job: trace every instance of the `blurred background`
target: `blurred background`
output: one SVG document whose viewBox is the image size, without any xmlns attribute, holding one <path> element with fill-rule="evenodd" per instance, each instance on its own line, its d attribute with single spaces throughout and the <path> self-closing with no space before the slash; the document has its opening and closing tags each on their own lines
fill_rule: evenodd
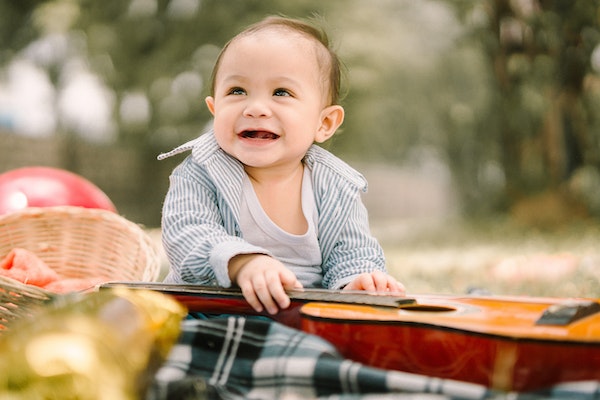
<svg viewBox="0 0 600 400">
<path fill-rule="evenodd" d="M 385 242 L 399 241 L 406 237 L 406 221 L 444 221 L 446 227 L 459 220 L 487 221 L 488 227 L 505 218 L 538 231 L 552 231 L 581 223 L 593 227 L 600 214 L 600 0 L 224 0 L 1 0 L 0 5 L 0 173 L 20 166 L 41 165 L 67 169 L 91 180 L 109 195 L 122 215 L 149 228 L 159 228 L 161 204 L 168 187 L 168 175 L 184 156 L 158 161 L 155 156 L 201 134 L 211 119 L 204 105 L 212 67 L 221 46 L 239 30 L 271 13 L 313 19 L 328 31 L 346 67 L 345 106 L 347 116 L 342 130 L 325 146 L 365 174 L 371 187 L 365 198 L 374 225 Z"/>
</svg>

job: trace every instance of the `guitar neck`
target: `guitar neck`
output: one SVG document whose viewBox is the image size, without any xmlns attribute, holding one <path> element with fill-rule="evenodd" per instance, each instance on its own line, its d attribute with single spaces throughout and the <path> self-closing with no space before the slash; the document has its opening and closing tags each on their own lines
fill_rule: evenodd
<svg viewBox="0 0 600 400">
<path fill-rule="evenodd" d="M 396 295 L 392 295 L 380 293 L 359 291 L 348 291 L 306 288 L 308 289 L 302 289 L 288 290 L 287 293 L 291 301 L 300 303 L 315 302 L 341 303 L 348 304 L 356 304 L 397 308 L 406 305 L 414 304 L 416 299 Z M 99 285 L 100 289 L 120 286 L 124 286 L 131 289 L 144 289 L 157 291 L 177 297 L 189 297 L 209 299 L 239 300 L 244 301 L 242 292 L 237 288 L 222 288 L 214 286 L 186 284 L 149 283 L 141 282 L 110 282 Z"/>
</svg>

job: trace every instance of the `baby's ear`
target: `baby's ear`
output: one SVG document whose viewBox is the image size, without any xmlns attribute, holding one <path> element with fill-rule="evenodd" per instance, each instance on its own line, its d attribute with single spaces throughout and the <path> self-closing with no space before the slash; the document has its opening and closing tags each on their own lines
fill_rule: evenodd
<svg viewBox="0 0 600 400">
<path fill-rule="evenodd" d="M 344 117 L 344 110 L 342 106 L 338 105 L 327 106 L 322 112 L 321 115 L 321 122 L 319 128 L 316 133 L 315 138 L 315 142 L 322 143 L 329 139 L 335 133 L 339 126 L 343 123 Z"/>
<path fill-rule="evenodd" d="M 215 113 L 215 108 L 214 99 L 212 96 L 208 96 L 205 98 L 205 102 L 209 111 L 214 115 Z"/>
</svg>

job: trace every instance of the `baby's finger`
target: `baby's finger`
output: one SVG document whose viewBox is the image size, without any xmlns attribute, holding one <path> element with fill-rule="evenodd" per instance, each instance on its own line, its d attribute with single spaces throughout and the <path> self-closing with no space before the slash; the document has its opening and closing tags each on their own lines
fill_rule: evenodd
<svg viewBox="0 0 600 400">
<path fill-rule="evenodd" d="M 266 288 L 262 288 L 261 290 L 257 291 L 257 295 L 260 301 L 269 314 L 275 315 L 278 311 L 278 307 L 274 300 L 270 291 Z"/>
<path fill-rule="evenodd" d="M 263 306 L 261 302 L 258 298 L 251 284 L 240 286 L 243 295 L 245 299 L 252 308 L 257 312 L 263 312 Z"/>
<path fill-rule="evenodd" d="M 393 278 L 391 278 L 389 284 L 389 291 L 403 295 L 406 293 L 406 290 L 403 284 L 402 284 Z"/>
<path fill-rule="evenodd" d="M 271 294 L 272 298 L 276 301 L 279 307 L 279 308 L 284 309 L 290 306 L 290 299 L 289 297 L 284 290 L 283 287 L 279 286 L 280 287 L 273 288 L 271 292 Z"/>
<path fill-rule="evenodd" d="M 288 290 L 291 289 L 299 289 L 303 287 L 303 286 L 298 280 L 296 276 L 292 271 L 286 269 L 282 271 L 281 270 L 279 278 L 282 285 L 284 289 Z"/>
<path fill-rule="evenodd" d="M 255 293 L 261 303 L 268 313 L 273 314 L 277 314 L 278 308 L 272 296 L 271 292 L 273 287 L 282 285 L 277 281 L 274 283 L 272 278 L 269 278 L 269 274 L 267 271 L 266 276 L 260 275 L 255 277 L 252 283 L 253 289 Z"/>
<path fill-rule="evenodd" d="M 372 275 L 368 273 L 363 273 L 357 278 L 358 284 L 358 288 L 359 290 L 372 291 L 376 291 L 376 287 Z"/>
<path fill-rule="evenodd" d="M 279 308 L 283 309 L 287 308 L 290 304 L 290 300 L 285 290 L 284 286 L 291 280 L 287 276 L 287 281 L 284 282 L 285 277 L 285 273 L 280 273 L 278 274 L 269 274 L 267 277 L 267 286 L 269 290 L 271 298 L 276 302 Z M 290 271 L 286 271 L 291 274 L 295 281 L 295 275 Z"/>
<path fill-rule="evenodd" d="M 371 273 L 371 278 L 373 281 L 374 287 L 376 291 L 387 291 L 388 289 L 388 275 L 380 271 L 375 271 Z"/>
</svg>

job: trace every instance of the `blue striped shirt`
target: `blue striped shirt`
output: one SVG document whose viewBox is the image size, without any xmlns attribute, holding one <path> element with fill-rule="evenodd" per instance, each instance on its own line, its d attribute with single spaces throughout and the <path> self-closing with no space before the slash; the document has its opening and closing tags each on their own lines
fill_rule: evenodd
<svg viewBox="0 0 600 400">
<path fill-rule="evenodd" d="M 245 172 L 241 163 L 226 153 L 218 146 L 213 133 L 209 132 L 159 157 L 161 159 L 191 150 L 192 154 L 174 169 L 170 177 L 170 186 L 163 205 L 162 224 L 163 243 L 171 268 L 165 282 L 180 283 L 208 284 L 226 287 L 232 286 L 228 274 L 228 262 L 234 255 L 255 253 L 270 254 L 268 249 L 258 247 L 244 241 L 239 225 L 240 203 Z M 359 274 L 376 270 L 385 271 L 385 261 L 382 248 L 370 232 L 367 211 L 360 198 L 360 192 L 366 192 L 367 184 L 363 176 L 337 157 L 320 147 L 312 145 L 303 160 L 312 172 L 313 187 L 318 215 L 318 239 L 322 257 L 323 287 L 335 289 L 345 286 Z"/>
</svg>

